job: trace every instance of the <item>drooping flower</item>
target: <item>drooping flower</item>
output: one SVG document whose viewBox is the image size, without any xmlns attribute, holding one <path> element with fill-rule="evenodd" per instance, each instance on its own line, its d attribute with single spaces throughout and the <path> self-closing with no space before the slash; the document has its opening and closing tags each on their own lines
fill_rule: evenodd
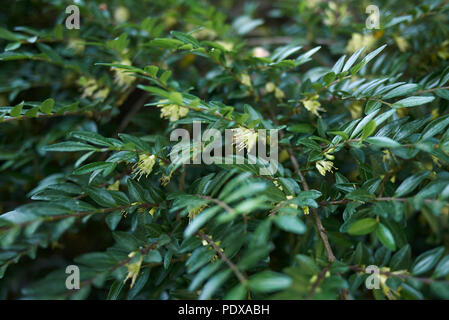
<svg viewBox="0 0 449 320">
<path fill-rule="evenodd" d="M 119 86 L 123 87 L 127 87 L 133 83 L 135 79 L 135 77 L 129 74 L 131 73 L 125 69 L 123 69 L 115 67 L 111 67 L 111 70 L 115 72 L 114 80 Z M 119 64 L 124 65 L 131 66 L 131 61 L 127 59 L 123 59 L 125 60 L 113 62 L 115 63 L 113 64 Z"/>
<path fill-rule="evenodd" d="M 176 121 L 184 117 L 188 114 L 189 110 L 188 108 L 181 106 L 173 104 L 170 104 L 166 105 L 158 105 L 158 107 L 161 107 L 161 118 L 169 119 L 171 121 Z"/>
<path fill-rule="evenodd" d="M 140 179 L 142 175 L 145 175 L 145 177 L 149 177 L 148 176 L 152 171 L 154 165 L 156 161 L 156 159 L 155 155 L 149 155 L 142 153 L 143 154 L 139 154 L 139 160 L 136 165 L 134 171 L 134 176 L 137 177 L 138 175 L 138 180 Z"/>
<path fill-rule="evenodd" d="M 333 172 L 333 169 L 339 169 L 335 167 L 334 167 L 332 161 L 321 160 L 316 162 L 316 167 L 320 174 L 324 176 L 326 175 L 326 172 Z"/>
<path fill-rule="evenodd" d="M 326 110 L 322 108 L 320 102 L 318 101 L 316 96 L 314 96 L 304 101 L 303 102 L 304 107 L 310 112 L 319 117 L 320 117 L 319 111 L 324 112 L 326 112 Z"/>
<path fill-rule="evenodd" d="M 100 99 L 100 101 L 102 101 L 108 96 L 109 92 L 109 88 L 107 87 L 102 87 L 102 85 L 100 82 L 93 78 L 87 78 L 83 76 L 79 79 L 77 83 L 82 87 L 82 92 L 83 90 L 82 96 L 83 98 L 88 97 L 95 99 Z"/>
<path fill-rule="evenodd" d="M 245 85 L 246 86 L 250 87 L 252 86 L 251 81 L 251 79 L 249 75 L 245 73 L 246 74 L 242 74 L 240 79 L 241 83 Z"/>
<path fill-rule="evenodd" d="M 128 279 L 131 279 L 131 283 L 130 287 L 132 288 L 133 287 L 139 273 L 143 259 L 144 258 L 140 255 L 139 259 L 135 262 L 126 264 L 128 271 L 127 277 L 125 278 L 124 282 L 125 284 Z M 136 254 L 135 250 L 134 252 L 129 253 L 128 257 L 133 258 Z"/>
<path fill-rule="evenodd" d="M 68 43 L 67 47 L 71 49 L 73 49 L 76 54 L 80 54 L 84 52 L 85 48 L 85 44 L 83 40 L 76 38 L 71 38 Z"/>
<path fill-rule="evenodd" d="M 281 100 L 285 98 L 285 94 L 280 88 L 276 88 L 275 91 L 275 97 L 279 100 Z"/>
<path fill-rule="evenodd" d="M 403 52 L 407 51 L 407 50 L 409 47 L 410 46 L 408 42 L 404 37 L 398 36 L 399 37 L 395 37 L 394 39 L 400 51 Z"/>
<path fill-rule="evenodd" d="M 99 99 L 100 101 L 104 101 L 109 94 L 110 91 L 109 88 L 105 87 L 105 88 L 98 90 L 93 96 L 94 99 Z"/>
<path fill-rule="evenodd" d="M 96 80 L 92 78 L 89 79 L 85 77 L 81 77 L 78 81 L 78 84 L 82 87 L 83 91 L 82 96 L 83 98 L 87 97 L 91 97 L 98 88 L 98 84 Z"/>
<path fill-rule="evenodd" d="M 449 40 L 445 40 L 440 46 L 438 49 L 437 54 L 441 59 L 445 60 L 449 59 Z"/>
<path fill-rule="evenodd" d="M 207 204 L 203 204 L 198 206 L 197 206 L 193 208 L 188 211 L 188 216 L 190 220 L 191 220 L 197 216 L 200 213 L 207 207 Z"/>
<path fill-rule="evenodd" d="M 388 277 L 390 277 L 386 274 L 391 274 L 392 277 L 403 275 L 408 275 L 408 272 L 405 270 L 400 270 L 392 272 L 391 271 L 389 267 L 382 267 L 379 271 L 378 280 L 381 288 L 385 296 L 390 300 L 395 300 L 400 297 L 400 292 L 402 288 L 400 286 L 399 288 L 395 290 L 389 287 L 387 283 Z"/>
<path fill-rule="evenodd" d="M 172 175 L 174 172 L 174 170 L 172 170 L 168 175 L 164 175 L 160 178 L 161 184 L 164 187 L 168 185 L 171 179 Z"/>
<path fill-rule="evenodd" d="M 305 206 L 301 207 L 305 215 L 307 215 L 311 212 L 309 212 L 309 207 Z"/>
<path fill-rule="evenodd" d="M 289 203 L 289 207 L 294 209 L 298 209 L 298 205 L 293 203 L 291 203 L 290 205 Z M 294 198 L 294 196 L 292 195 L 287 195 L 286 198 L 288 200 L 290 200 Z"/>
<path fill-rule="evenodd" d="M 248 152 L 252 150 L 252 149 L 256 144 L 258 135 L 256 131 L 254 129 L 250 129 L 242 127 L 238 127 L 240 128 L 234 128 L 232 129 L 234 133 L 234 142 L 238 150 L 240 151 L 246 148 Z"/>
<path fill-rule="evenodd" d="M 117 181 L 116 181 L 112 184 L 107 187 L 108 190 L 114 190 L 118 191 L 119 190 L 120 182 L 118 179 Z"/>
</svg>

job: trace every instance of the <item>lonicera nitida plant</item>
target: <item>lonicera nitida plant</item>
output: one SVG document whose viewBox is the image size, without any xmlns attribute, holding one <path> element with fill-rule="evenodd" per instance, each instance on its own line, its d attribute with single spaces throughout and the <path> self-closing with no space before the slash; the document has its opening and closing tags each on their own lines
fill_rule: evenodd
<svg viewBox="0 0 449 320">
<path fill-rule="evenodd" d="M 312 1 L 156 0 L 78 1 L 80 28 L 68 29 L 66 7 L 75 3 L 60 1 L 4 1 L 0 15 L 0 171 L 0 298 L 100 299 L 449 299 L 449 41 L 449 5 L 444 1 Z M 175 129 L 193 130 L 194 123 L 201 123 L 201 130 L 235 131 L 241 140 L 223 141 L 223 146 L 247 154 L 255 145 L 261 129 L 278 131 L 278 167 L 272 174 L 260 174 L 261 163 L 185 163 L 171 158 L 177 142 L 169 138 Z M 379 7 L 379 27 L 367 29 L 365 8 L 372 3 Z M 67 287 L 68 265 L 79 269 L 79 289 Z M 188 144 L 186 160 L 192 160 L 210 141 Z M 275 143 L 267 135 L 264 144 Z"/>
</svg>

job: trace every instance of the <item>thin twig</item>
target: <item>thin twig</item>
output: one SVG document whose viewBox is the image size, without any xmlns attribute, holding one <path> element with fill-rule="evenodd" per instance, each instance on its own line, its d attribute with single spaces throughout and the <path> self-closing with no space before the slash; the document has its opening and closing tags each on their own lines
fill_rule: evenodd
<svg viewBox="0 0 449 320">
<path fill-rule="evenodd" d="M 232 263 L 222 250 L 206 235 L 202 233 L 199 230 L 195 233 L 199 236 L 209 244 L 217 253 L 225 263 L 229 266 L 241 283 L 245 283 L 247 281 L 246 277 L 242 274 L 234 263 Z"/>
<path fill-rule="evenodd" d="M 325 277 L 325 276 L 329 269 L 329 266 L 327 266 L 319 273 L 318 273 L 316 281 L 314 282 L 310 291 L 306 298 L 306 300 L 309 300 L 313 295 L 321 282 Z"/>
</svg>

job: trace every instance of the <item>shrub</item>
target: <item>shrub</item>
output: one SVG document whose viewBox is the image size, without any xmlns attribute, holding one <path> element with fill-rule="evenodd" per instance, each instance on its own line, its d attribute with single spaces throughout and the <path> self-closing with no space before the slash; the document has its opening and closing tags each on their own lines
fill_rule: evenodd
<svg viewBox="0 0 449 320">
<path fill-rule="evenodd" d="M 132 299 L 402 299 L 449 298 L 449 205 L 449 130 L 448 5 L 441 1 L 379 1 L 380 28 L 368 29 L 375 21 L 366 14 L 367 1 L 221 1 L 218 7 L 211 0 L 79 1 L 80 29 L 68 29 L 76 20 L 76 10 L 65 13 L 70 1 L 55 1 L 23 1 L 3 3 L 1 18 L 0 89 L 0 199 L 0 294 L 1 298 Z M 243 155 L 231 157 L 232 163 L 225 163 L 216 147 L 212 164 L 197 156 L 221 140 L 220 145 Z M 182 128 L 193 137 L 197 130 L 217 129 L 218 135 L 182 144 L 172 136 Z M 252 151 L 267 146 L 276 169 L 269 173 L 261 171 L 268 163 L 261 157 L 254 160 Z M 81 277 L 80 290 L 70 290 L 76 283 L 76 269 Z M 225 132 L 234 134 L 233 140 L 224 140 Z M 180 146 L 185 153 L 176 159 Z"/>
</svg>

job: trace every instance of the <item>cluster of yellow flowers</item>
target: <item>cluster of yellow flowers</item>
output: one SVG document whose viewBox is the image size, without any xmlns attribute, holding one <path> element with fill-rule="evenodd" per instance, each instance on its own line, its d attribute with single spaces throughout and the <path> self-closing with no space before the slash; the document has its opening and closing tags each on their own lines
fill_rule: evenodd
<svg viewBox="0 0 449 320">
<path fill-rule="evenodd" d="M 325 160 L 321 160 L 316 162 L 316 167 L 320 174 L 324 176 L 325 176 L 326 172 L 333 172 L 333 169 L 339 169 L 335 167 L 334 166 L 334 162 Z M 334 160 L 335 156 L 331 154 L 336 150 L 332 147 L 324 153 L 325 158 L 329 160 Z"/>
<path fill-rule="evenodd" d="M 339 24 L 344 18 L 348 16 L 347 9 L 347 5 L 345 4 L 338 5 L 336 2 L 332 1 L 328 2 L 328 7 L 329 8 L 325 9 L 323 22 L 328 26 L 331 26 Z M 320 1 L 312 1 L 311 5 L 316 6 L 316 4 Z"/>
<path fill-rule="evenodd" d="M 320 174 L 324 176 L 326 175 L 326 172 L 333 172 L 333 169 L 339 169 L 335 167 L 334 167 L 332 161 L 322 160 L 316 162 L 316 167 Z"/>
<path fill-rule="evenodd" d="M 169 121 L 176 121 L 184 117 L 188 114 L 189 110 L 188 108 L 174 104 L 162 104 L 157 106 L 161 108 L 161 118 L 169 119 Z"/>
<path fill-rule="evenodd" d="M 388 276 L 384 273 L 390 273 L 393 275 L 405 275 L 409 273 L 405 270 L 400 270 L 392 272 L 390 272 L 390 268 L 388 267 L 381 267 L 379 271 L 379 283 L 382 290 L 386 297 L 390 300 L 396 300 L 399 296 L 400 298 L 400 291 L 403 287 L 400 287 L 396 290 L 391 289 L 387 284 Z"/>
<path fill-rule="evenodd" d="M 243 128 L 245 127 L 241 127 L 237 128 L 233 128 L 232 130 L 234 133 L 234 142 L 238 150 L 240 151 L 246 148 L 248 152 L 252 150 L 252 149 L 256 144 L 258 136 L 257 131 L 253 129 Z"/>
<path fill-rule="evenodd" d="M 347 45 L 345 50 L 349 53 L 353 53 L 355 52 L 363 47 L 367 50 L 371 49 L 375 44 L 377 40 L 376 37 L 371 34 L 367 34 L 353 33 L 351 38 Z"/>
<path fill-rule="evenodd" d="M 84 52 L 85 48 L 85 44 L 84 40 L 77 38 L 71 38 L 68 43 L 67 48 L 73 49 L 76 54 L 80 54 Z"/>
<path fill-rule="evenodd" d="M 197 216 L 200 213 L 207 207 L 207 204 L 203 204 L 199 206 L 193 208 L 188 211 L 188 216 L 190 220 L 191 220 Z"/>
<path fill-rule="evenodd" d="M 142 175 L 145 175 L 145 177 L 149 177 L 147 176 L 152 172 L 154 164 L 156 163 L 156 156 L 154 155 L 149 155 L 142 153 L 140 154 L 139 155 L 139 160 L 135 166 L 134 165 L 134 169 L 133 173 L 135 177 L 138 177 L 138 181 L 140 179 Z"/>
<path fill-rule="evenodd" d="M 135 77 L 133 76 L 126 70 L 114 67 L 111 67 L 111 70 L 115 73 L 114 77 L 114 81 L 120 86 L 123 87 L 127 87 L 133 83 L 135 79 Z M 131 62 L 129 59 L 125 59 L 121 61 L 116 61 L 112 63 L 116 64 L 120 64 L 124 65 L 131 66 Z"/>
<path fill-rule="evenodd" d="M 308 98 L 304 100 L 303 99 L 303 104 L 306 109 L 310 112 L 319 117 L 321 117 L 319 113 L 319 111 L 324 112 L 326 112 L 326 110 L 322 108 L 320 103 L 318 100 L 318 95 L 314 95 L 314 96 Z"/>
<path fill-rule="evenodd" d="M 281 100 L 285 98 L 285 93 L 272 82 L 268 82 L 265 86 L 265 89 L 267 93 L 271 93 L 274 92 L 275 97 L 279 100 Z"/>
<path fill-rule="evenodd" d="M 80 85 L 81 86 L 83 91 L 82 96 L 83 98 L 90 97 L 94 99 L 99 99 L 100 101 L 104 101 L 109 94 L 110 91 L 108 87 L 104 86 L 101 86 L 96 79 L 92 78 L 87 78 L 83 76 L 78 81 L 78 85 Z"/>
</svg>

